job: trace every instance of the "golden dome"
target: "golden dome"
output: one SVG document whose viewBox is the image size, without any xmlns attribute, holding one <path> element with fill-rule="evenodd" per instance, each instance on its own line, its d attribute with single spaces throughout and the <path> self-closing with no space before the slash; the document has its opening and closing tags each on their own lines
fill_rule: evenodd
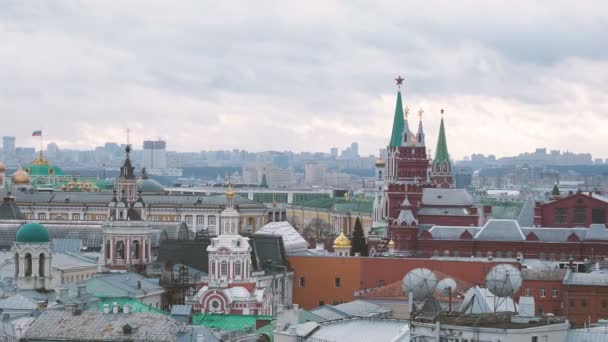
<svg viewBox="0 0 608 342">
<path fill-rule="evenodd" d="M 391 239 L 389 243 L 388 242 L 388 247 L 390 248 L 394 248 L 396 244 L 395 243 L 392 239 Z"/>
<path fill-rule="evenodd" d="M 19 167 L 17 171 L 12 175 L 12 183 L 18 185 L 29 184 L 29 177 L 28 173 L 23 170 L 20 164 Z"/>
<path fill-rule="evenodd" d="M 333 248 L 351 248 L 351 241 L 347 238 L 343 232 L 341 232 L 341 234 L 335 239 L 333 244 Z"/>
<path fill-rule="evenodd" d="M 380 158 L 377 158 L 375 162 L 375 164 L 378 168 L 379 167 L 385 166 L 385 162 L 384 159 Z"/>
<path fill-rule="evenodd" d="M 77 185 L 78 187 L 82 187 L 83 183 L 81 180 L 78 180 Z"/>
<path fill-rule="evenodd" d="M 0 162 L 0 172 L 6 172 L 6 165 L 4 163 Z"/>
<path fill-rule="evenodd" d="M 232 198 L 234 196 L 234 192 L 231 184 L 229 182 L 228 188 L 226 192 L 226 196 L 230 198 Z"/>
</svg>

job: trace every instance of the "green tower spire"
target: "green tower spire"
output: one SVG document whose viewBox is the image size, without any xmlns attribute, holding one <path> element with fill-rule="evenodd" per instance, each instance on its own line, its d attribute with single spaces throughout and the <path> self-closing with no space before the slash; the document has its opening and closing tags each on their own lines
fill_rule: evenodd
<svg viewBox="0 0 608 342">
<path fill-rule="evenodd" d="M 449 156 L 445 134 L 444 122 L 443 117 L 441 119 L 440 128 L 435 157 L 433 161 L 434 164 L 439 163 L 450 163 Z M 443 113 L 443 109 L 441 112 Z"/>
<path fill-rule="evenodd" d="M 397 96 L 397 101 L 395 111 L 392 132 L 391 139 L 389 143 L 389 147 L 397 147 L 401 146 L 402 138 L 403 140 L 404 120 L 404 116 L 402 102 L 401 93 L 399 90 Z"/>
</svg>

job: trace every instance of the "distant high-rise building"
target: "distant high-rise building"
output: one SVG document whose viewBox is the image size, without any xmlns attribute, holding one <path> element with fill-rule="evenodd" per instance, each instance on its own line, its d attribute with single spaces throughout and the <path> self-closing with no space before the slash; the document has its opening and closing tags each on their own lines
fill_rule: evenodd
<svg viewBox="0 0 608 342">
<path fill-rule="evenodd" d="M 330 150 L 330 154 L 333 158 L 337 158 L 338 156 L 338 148 L 336 147 L 332 147 Z"/>
<path fill-rule="evenodd" d="M 3 152 L 5 156 L 13 156 L 15 153 L 15 144 L 16 138 L 13 136 L 4 136 L 3 139 Z"/>
<path fill-rule="evenodd" d="M 167 163 L 166 142 L 161 140 L 156 141 L 144 141 L 143 148 L 143 166 L 147 169 L 163 169 L 167 168 Z"/>
<path fill-rule="evenodd" d="M 310 162 L 305 164 L 305 173 L 304 177 L 305 179 L 305 183 L 311 185 L 322 185 L 324 181 L 325 177 L 326 169 L 324 165 L 320 165 L 315 162 Z"/>
</svg>

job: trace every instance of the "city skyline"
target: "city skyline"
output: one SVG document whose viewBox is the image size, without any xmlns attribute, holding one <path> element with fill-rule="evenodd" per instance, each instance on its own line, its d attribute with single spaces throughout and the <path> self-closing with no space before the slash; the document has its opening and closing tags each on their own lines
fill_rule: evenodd
<svg viewBox="0 0 608 342">
<path fill-rule="evenodd" d="M 446 134 L 452 157 L 459 160 L 473 152 L 506 156 L 544 146 L 565 151 L 588 152 L 599 158 L 608 157 L 603 147 L 608 141 L 601 129 L 608 123 L 607 63 L 606 42 L 606 3 L 590 2 L 571 8 L 568 2 L 551 2 L 551 8 L 532 3 L 516 8 L 494 4 L 488 9 L 474 1 L 441 4 L 442 11 L 451 14 L 445 17 L 436 12 L 436 4 L 379 2 L 374 7 L 334 2 L 294 8 L 290 5 L 256 3 L 256 11 L 241 5 L 182 2 L 167 7 L 160 2 L 142 6 L 138 3 L 115 4 L 101 1 L 82 4 L 60 1 L 46 4 L 8 3 L 0 18 L 0 33 L 6 43 L 0 49 L 5 65 L 1 111 L 13 121 L 0 127 L 0 135 L 14 135 L 27 146 L 38 146 L 29 133 L 42 128 L 47 142 L 53 141 L 65 148 L 86 148 L 125 138 L 124 128 L 131 127 L 133 142 L 160 137 L 169 141 L 171 150 L 184 151 L 245 149 L 251 151 L 277 150 L 323 151 L 358 140 L 362 156 L 376 153 L 387 145 L 397 90 L 392 79 L 399 75 L 404 76 L 404 105 L 415 111 L 422 107 L 429 148 L 434 152 L 441 108 L 445 109 Z M 417 117 L 409 118 L 417 126 Z"/>
</svg>

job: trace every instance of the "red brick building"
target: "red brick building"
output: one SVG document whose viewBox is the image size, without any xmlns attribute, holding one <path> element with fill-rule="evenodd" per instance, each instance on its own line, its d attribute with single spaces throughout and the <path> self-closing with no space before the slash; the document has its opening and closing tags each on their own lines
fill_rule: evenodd
<svg viewBox="0 0 608 342">
<path fill-rule="evenodd" d="M 451 226 L 436 226 L 422 233 L 418 242 L 418 251 L 420 256 L 428 256 L 501 257 L 514 258 L 518 256 L 528 258 L 535 258 L 559 261 L 567 261 L 571 257 L 578 261 L 586 259 L 593 260 L 603 257 L 608 257 L 608 232 L 603 224 L 594 224 L 587 228 L 557 228 L 521 227 L 516 220 L 501 220 L 491 219 L 483 227 Z"/>
<path fill-rule="evenodd" d="M 536 203 L 535 210 L 534 224 L 537 226 L 566 228 L 571 227 L 588 227 L 594 223 L 599 223 L 604 224 L 608 222 L 608 198 L 592 193 L 581 193 L 583 192 L 566 197 L 557 199 L 547 203 Z"/>
</svg>

